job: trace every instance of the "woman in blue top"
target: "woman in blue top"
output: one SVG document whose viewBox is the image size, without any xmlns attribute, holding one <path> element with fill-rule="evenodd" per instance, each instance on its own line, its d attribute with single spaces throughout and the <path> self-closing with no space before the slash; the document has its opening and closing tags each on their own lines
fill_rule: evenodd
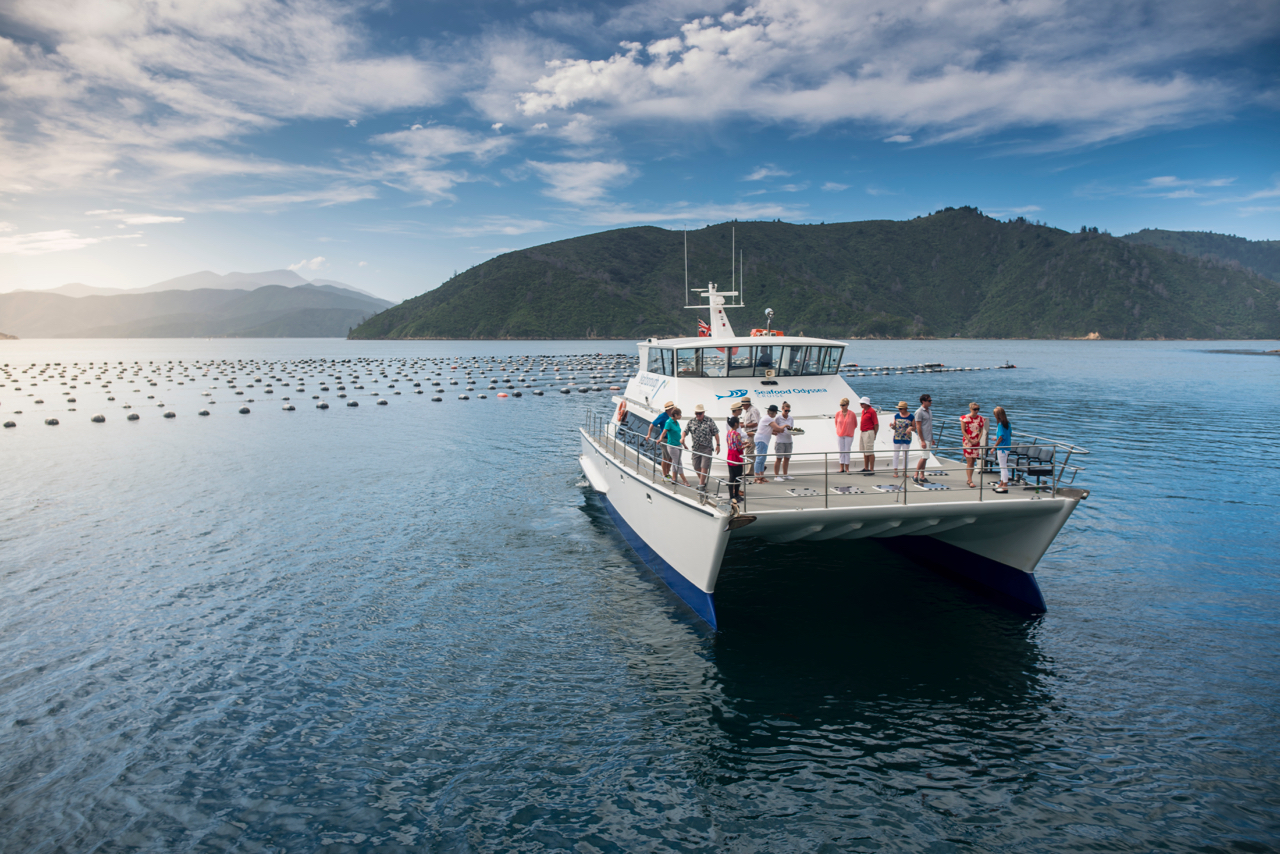
<svg viewBox="0 0 1280 854">
<path fill-rule="evenodd" d="M 682 435 L 679 419 L 682 414 L 678 407 L 670 410 L 670 417 L 663 426 L 662 432 L 659 437 L 659 442 L 665 442 L 670 459 L 671 466 L 669 479 L 674 486 L 676 478 L 679 477 L 686 487 L 691 486 L 684 474 L 681 463 L 682 449 L 681 439 Z"/>
<path fill-rule="evenodd" d="M 909 468 L 909 450 L 911 442 L 911 436 L 915 429 L 914 416 L 910 413 L 908 404 L 903 401 L 898 404 L 898 413 L 894 416 L 893 425 L 893 478 L 898 477 L 897 470 L 901 459 L 903 467 L 903 478 L 907 477 Z"/>
<path fill-rule="evenodd" d="M 1012 429 L 1004 407 L 996 406 L 993 411 L 997 426 L 994 447 L 1000 471 L 1000 482 L 994 491 L 998 493 L 1007 493 L 1009 476 L 1008 471 L 1008 458 L 1011 447 Z"/>
</svg>

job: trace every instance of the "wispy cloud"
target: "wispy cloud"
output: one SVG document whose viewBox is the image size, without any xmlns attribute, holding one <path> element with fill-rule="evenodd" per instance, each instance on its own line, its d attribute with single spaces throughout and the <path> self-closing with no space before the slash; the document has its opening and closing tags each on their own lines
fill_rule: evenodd
<svg viewBox="0 0 1280 854">
<path fill-rule="evenodd" d="M 850 185 L 828 181 L 823 184 L 821 188 L 823 191 L 830 192 L 839 192 L 848 189 Z"/>
<path fill-rule="evenodd" d="M 1037 205 L 1027 205 L 1023 206 L 991 209 L 984 211 L 990 216 L 997 218 L 1005 217 L 1020 216 L 1041 211 L 1041 207 Z"/>
<path fill-rule="evenodd" d="M 473 221 L 455 225 L 446 229 L 446 233 L 459 236 L 498 235 L 513 236 L 547 230 L 553 227 L 551 223 L 540 220 L 494 215 L 479 218 Z"/>
<path fill-rule="evenodd" d="M 309 260 L 305 259 L 294 264 L 288 265 L 288 269 L 294 271 L 304 270 L 313 271 L 317 271 L 326 266 L 326 258 L 323 256 L 318 256 Z"/>
<path fill-rule="evenodd" d="M 116 188 L 164 186 L 184 158 L 219 158 L 222 144 L 299 119 L 337 118 L 354 127 L 357 117 L 437 102 L 455 89 L 452 74 L 441 66 L 405 54 L 379 54 L 372 46 L 352 7 L 325 0 L 299 0 L 288 4 L 249 0 L 229 4 L 119 3 L 106 8 L 94 0 L 62 0 L 58 2 L 15 2 L 7 7 L 6 16 L 29 37 L 22 42 L 0 37 L 0 74 L 5 82 L 0 99 L 7 117 L 0 134 L 7 155 L 0 159 L 0 185 L 11 192 L 30 193 L 111 181 Z M 207 168 L 182 177 L 208 179 Z"/>
<path fill-rule="evenodd" d="M 1236 181 L 1236 177 L 1224 177 L 1201 179 L 1185 179 L 1174 176 L 1157 176 L 1145 180 L 1137 184 L 1111 184 L 1097 179 L 1075 188 L 1074 195 L 1094 199 L 1122 196 L 1168 199 L 1206 198 L 1209 191 L 1218 190 L 1232 186 Z"/>
<path fill-rule="evenodd" d="M 794 173 L 780 169 L 772 164 L 765 164 L 757 168 L 742 178 L 743 181 L 757 181 L 772 177 L 789 177 Z"/>
<path fill-rule="evenodd" d="M 886 138 L 882 141 L 889 143 L 908 143 L 912 142 L 912 136 L 907 134 L 896 134 Z"/>
<path fill-rule="evenodd" d="M 69 229 L 51 231 L 37 232 L 7 236 L 0 236 L 0 254 L 29 255 L 39 255 L 76 250 L 113 240 L 128 239 L 136 239 L 143 236 L 139 233 L 104 236 L 83 236 Z"/>
<path fill-rule="evenodd" d="M 185 221 L 185 217 L 148 214 L 130 214 L 120 208 L 111 210 L 101 210 L 87 211 L 84 215 L 113 220 L 117 220 L 128 225 L 144 225 L 174 223 L 180 223 Z"/>
</svg>

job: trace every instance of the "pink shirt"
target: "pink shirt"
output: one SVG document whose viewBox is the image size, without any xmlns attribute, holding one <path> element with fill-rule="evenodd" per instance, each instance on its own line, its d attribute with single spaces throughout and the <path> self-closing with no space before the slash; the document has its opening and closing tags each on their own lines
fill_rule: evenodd
<svg viewBox="0 0 1280 854">
<path fill-rule="evenodd" d="M 846 437 L 852 437 L 856 435 L 856 430 L 858 422 L 858 415 L 849 408 L 846 408 L 836 412 L 835 417 L 836 435 Z"/>
</svg>

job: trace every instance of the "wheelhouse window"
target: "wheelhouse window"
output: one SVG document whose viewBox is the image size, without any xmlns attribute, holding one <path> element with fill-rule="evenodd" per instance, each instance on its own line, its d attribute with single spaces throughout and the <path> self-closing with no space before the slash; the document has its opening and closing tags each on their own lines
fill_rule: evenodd
<svg viewBox="0 0 1280 854">
<path fill-rule="evenodd" d="M 755 376 L 766 376 L 771 369 L 776 377 L 828 375 L 837 373 L 843 352 L 843 347 L 817 346 L 762 346 L 754 348 L 753 364 Z"/>
<path fill-rule="evenodd" d="M 676 349 L 676 377 L 699 377 L 703 376 L 701 369 L 701 350 L 696 348 Z"/>
<path fill-rule="evenodd" d="M 673 350 L 650 347 L 648 353 L 647 372 L 669 376 L 674 375 Z"/>
<path fill-rule="evenodd" d="M 819 346 L 740 346 L 719 348 L 682 348 L 674 351 L 650 348 L 648 360 L 648 371 L 671 376 L 695 378 L 754 377 L 766 377 L 768 371 L 774 371 L 774 376 L 783 377 L 827 375 L 837 374 L 843 354 L 843 347 Z"/>
</svg>

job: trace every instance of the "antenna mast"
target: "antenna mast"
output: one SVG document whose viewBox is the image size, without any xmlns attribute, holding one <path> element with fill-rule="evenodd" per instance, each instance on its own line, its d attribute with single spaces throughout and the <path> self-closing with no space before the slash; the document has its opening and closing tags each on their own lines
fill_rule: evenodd
<svg viewBox="0 0 1280 854">
<path fill-rule="evenodd" d="M 684 240 L 684 256 L 685 278 L 685 287 L 686 295 L 685 304 L 689 305 L 688 290 L 688 268 L 687 245 L 687 229 L 682 228 L 682 232 Z"/>
</svg>

